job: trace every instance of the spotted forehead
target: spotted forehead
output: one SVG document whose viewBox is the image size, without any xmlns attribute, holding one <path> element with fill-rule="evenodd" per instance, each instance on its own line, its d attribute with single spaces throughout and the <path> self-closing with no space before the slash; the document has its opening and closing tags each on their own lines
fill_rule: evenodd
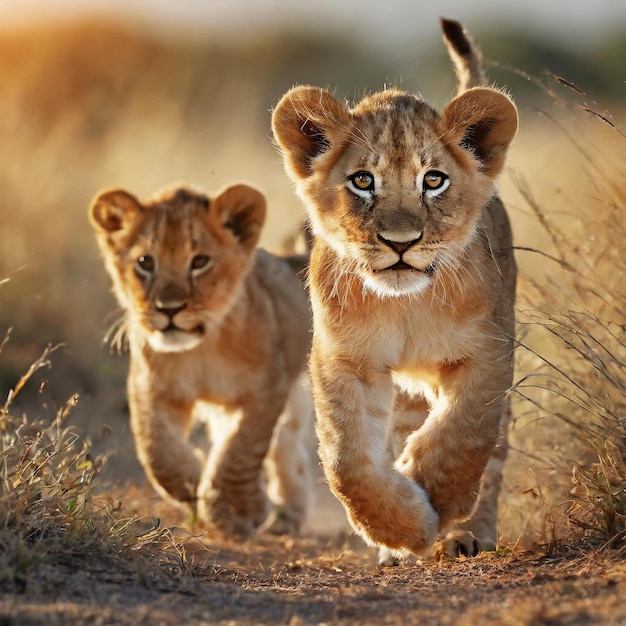
<svg viewBox="0 0 626 626">
<path fill-rule="evenodd" d="M 210 205 L 209 199 L 205 196 L 182 190 L 178 190 L 170 196 L 159 199 L 146 207 L 149 216 L 144 235 L 153 244 L 159 244 L 162 252 L 171 254 L 182 253 L 197 249 L 201 241 L 206 235 L 206 221 Z"/>
<path fill-rule="evenodd" d="M 403 167 L 410 163 L 418 165 L 431 161 L 433 150 L 437 143 L 437 123 L 439 115 L 428 103 L 414 96 L 395 91 L 389 93 L 383 92 L 366 98 L 353 111 L 355 123 L 354 128 L 354 140 L 363 150 L 362 159 L 373 167 L 383 168 L 388 167 Z"/>
</svg>

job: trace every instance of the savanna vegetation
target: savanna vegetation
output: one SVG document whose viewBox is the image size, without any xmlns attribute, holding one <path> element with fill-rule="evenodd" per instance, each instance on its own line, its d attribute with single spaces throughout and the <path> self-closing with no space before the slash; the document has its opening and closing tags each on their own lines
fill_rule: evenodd
<svg viewBox="0 0 626 626">
<path fill-rule="evenodd" d="M 626 549 L 626 293 L 623 288 L 626 190 L 626 135 L 618 36 L 589 59 L 518 36 L 475 35 L 488 59 L 499 60 L 489 71 L 500 85 L 509 85 L 521 107 L 521 128 L 501 190 L 513 220 L 519 266 L 517 367 L 510 455 L 501 502 L 501 551 L 469 561 L 377 571 L 374 557 L 346 532 L 342 514 L 320 484 L 320 510 L 310 536 L 300 541 L 260 538 L 240 545 L 218 536 L 193 537 L 197 530 L 185 513 L 160 501 L 146 489 L 128 431 L 124 389 L 125 355 L 111 354 L 103 338 L 118 316 L 86 217 L 88 202 L 100 187 L 121 186 L 146 196 L 167 183 L 184 180 L 214 191 L 233 180 L 247 180 L 265 191 L 270 206 L 263 244 L 278 249 L 304 217 L 269 138 L 269 108 L 296 81 L 332 86 L 346 98 L 394 81 L 441 104 L 455 85 L 442 46 L 435 36 L 431 47 L 388 58 L 355 44 L 280 33 L 255 40 L 184 42 L 131 31 L 114 24 L 84 23 L 3 34 L 0 49 L 0 614 L 4 623 L 145 623 L 157 617 L 167 623 L 238 623 L 406 623 L 411 618 L 433 623 L 619 623 L 626 615 L 619 601 L 626 579 L 621 560 Z"/>
</svg>

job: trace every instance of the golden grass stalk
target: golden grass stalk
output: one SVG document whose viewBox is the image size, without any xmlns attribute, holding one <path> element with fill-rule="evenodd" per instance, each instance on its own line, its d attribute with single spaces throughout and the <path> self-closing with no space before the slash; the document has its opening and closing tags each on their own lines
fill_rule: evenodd
<svg viewBox="0 0 626 626">
<path fill-rule="evenodd" d="M 50 366 L 50 358 L 56 347 L 48 347 L 17 382 L 0 409 L 0 584 L 18 589 L 26 584 L 28 573 L 42 563 L 61 560 L 64 564 L 78 567 L 87 559 L 120 559 L 129 564 L 137 561 L 134 555 L 139 554 L 142 562 L 137 570 L 145 571 L 146 563 L 154 561 L 166 566 L 166 570 L 188 568 L 181 556 L 181 548 L 167 529 L 162 529 L 158 520 L 152 521 L 148 530 L 142 529 L 146 521 L 138 517 L 124 518 L 121 514 L 121 505 L 116 504 L 111 494 L 97 494 L 95 484 L 102 461 L 91 457 L 89 442 L 78 435 L 67 423 L 67 418 L 78 402 L 77 395 L 71 396 L 57 412 L 51 423 L 15 414 L 12 403 L 36 371 Z M 8 332 L 0 344 L 0 355 L 9 338 Z"/>
<path fill-rule="evenodd" d="M 547 440 L 542 444 L 553 454 L 559 448 L 571 471 L 570 489 L 562 508 L 561 533 L 557 538 L 562 541 L 583 541 L 597 547 L 626 548 L 626 289 L 622 281 L 626 272 L 626 259 L 624 255 L 626 192 L 625 136 L 611 115 L 593 102 L 589 103 L 582 91 L 559 77 L 549 76 L 546 89 L 558 111 L 558 115 L 546 115 L 562 129 L 571 154 L 575 154 L 586 177 L 581 185 L 565 191 L 567 211 L 560 216 L 539 204 L 528 186 L 519 184 L 519 191 L 536 220 L 537 230 L 544 231 L 550 249 L 541 252 L 546 259 L 542 272 L 534 272 L 531 278 L 523 276 L 520 285 L 520 327 L 522 359 L 534 364 L 516 387 L 516 393 L 549 425 L 540 430 Z M 554 83 L 570 90 L 565 97 L 559 96 Z"/>
</svg>

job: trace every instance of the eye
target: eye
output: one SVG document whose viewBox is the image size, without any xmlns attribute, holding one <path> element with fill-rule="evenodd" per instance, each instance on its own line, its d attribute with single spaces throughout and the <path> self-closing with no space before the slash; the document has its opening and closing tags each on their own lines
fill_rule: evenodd
<svg viewBox="0 0 626 626">
<path fill-rule="evenodd" d="M 450 183 L 449 177 L 445 174 L 436 170 L 429 170 L 424 176 L 422 186 L 422 191 L 429 197 L 436 197 L 445 191 L 448 187 Z"/>
<path fill-rule="evenodd" d="M 206 255 L 197 255 L 193 257 L 190 266 L 190 270 L 192 274 L 196 275 L 201 273 L 209 268 L 211 264 L 211 258 Z"/>
<path fill-rule="evenodd" d="M 141 275 L 148 277 L 154 274 L 156 267 L 156 262 L 153 256 L 147 255 L 142 255 L 136 260 L 135 264 L 135 268 L 137 272 Z"/>
<path fill-rule="evenodd" d="M 360 171 L 353 175 L 350 179 L 351 181 L 358 189 L 363 190 L 374 191 L 374 177 L 370 172 Z"/>
<path fill-rule="evenodd" d="M 370 197 L 373 193 L 375 189 L 375 179 L 372 173 L 365 171 L 359 171 L 348 178 L 350 188 L 358 195 L 362 197 Z"/>
</svg>

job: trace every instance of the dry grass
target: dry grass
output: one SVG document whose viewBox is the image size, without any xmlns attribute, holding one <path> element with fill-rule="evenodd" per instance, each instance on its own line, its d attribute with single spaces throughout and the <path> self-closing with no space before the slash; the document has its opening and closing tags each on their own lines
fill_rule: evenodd
<svg viewBox="0 0 626 626">
<path fill-rule="evenodd" d="M 49 553 L 73 550 L 88 553 L 108 536 L 112 538 L 115 534 L 111 527 L 114 523 L 107 513 L 107 506 L 95 502 L 92 485 L 98 469 L 97 464 L 89 457 L 87 445 L 64 423 L 76 400 L 71 397 L 58 412 L 52 424 L 29 420 L 26 415 L 16 415 L 12 410 L 12 402 L 34 373 L 50 366 L 50 357 L 54 349 L 49 347 L 32 365 L 28 372 L 19 379 L 0 410 L 0 546 L 0 578 L 3 585 L 19 585 L 23 579 L 27 568 L 46 559 Z M 2 343 L 3 348 L 9 339 L 8 334 Z M 101 522 L 106 519 L 106 531 Z"/>
<path fill-rule="evenodd" d="M 524 446 L 533 467 L 534 484 L 527 486 L 525 501 L 534 500 L 535 518 L 530 524 L 536 542 L 551 542 L 554 546 L 582 541 L 596 547 L 617 547 L 626 545 L 626 341 L 626 296 L 622 278 L 626 269 L 624 208 L 626 204 L 626 138 L 613 117 L 574 86 L 552 75 L 538 85 L 551 97 L 550 109 L 540 112 L 549 120 L 550 146 L 534 146 L 534 159 L 547 158 L 551 168 L 532 173 L 534 182 L 547 173 L 553 186 L 530 185 L 528 177 L 515 180 L 530 225 L 516 241 L 528 250 L 517 253 L 523 260 L 532 248 L 535 257 L 523 269 L 518 295 L 519 323 L 517 429 L 518 445 Z M 559 176 L 560 168 L 571 171 L 568 177 Z"/>
<path fill-rule="evenodd" d="M 77 396 L 70 397 L 59 410 L 51 423 L 13 412 L 13 401 L 35 373 L 42 368 L 49 368 L 55 347 L 48 347 L 13 387 L 0 411 L 0 589 L 23 592 L 28 580 L 32 591 L 33 573 L 45 567 L 62 565 L 70 571 L 80 571 L 89 562 L 91 567 L 104 565 L 115 570 L 129 570 L 140 576 L 141 572 L 176 573 L 191 571 L 184 546 L 167 528 L 160 528 L 159 520 L 136 515 L 128 516 L 120 500 L 109 493 L 99 493 L 96 483 L 103 459 L 91 456 L 89 442 L 78 435 L 73 427 L 67 424 L 68 417 L 77 402 Z M 0 356 L 9 339 L 8 332 L 0 344 Z"/>
</svg>

